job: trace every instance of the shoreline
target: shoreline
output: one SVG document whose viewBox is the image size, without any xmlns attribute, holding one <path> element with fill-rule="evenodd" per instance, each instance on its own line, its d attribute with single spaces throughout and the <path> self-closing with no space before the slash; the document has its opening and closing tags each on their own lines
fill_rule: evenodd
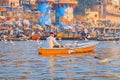
<svg viewBox="0 0 120 80">
<path fill-rule="evenodd" d="M 90 40 L 103 41 L 119 41 L 120 39 L 119 35 L 118 37 L 110 37 L 106 38 L 108 37 L 100 38 L 87 38 L 85 39 Z M 24 39 L 18 38 L 4 39 L 0 38 L 0 41 L 6 41 L 4 40 L 11 41 L 24 41 L 31 40 L 33 39 Z M 62 38 L 56 38 L 56 40 L 85 40 L 83 38 L 69 37 L 70 38 L 64 37 Z M 47 37 L 42 37 L 36 40 L 34 40 L 32 41 L 42 40 L 46 40 Z"/>
</svg>

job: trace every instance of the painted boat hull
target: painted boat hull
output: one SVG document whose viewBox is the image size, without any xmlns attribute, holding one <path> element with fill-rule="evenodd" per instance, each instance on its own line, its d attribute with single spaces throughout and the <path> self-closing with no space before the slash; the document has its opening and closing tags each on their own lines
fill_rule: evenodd
<svg viewBox="0 0 120 80">
<path fill-rule="evenodd" d="M 49 55 L 53 55 L 64 54 L 68 54 L 69 49 L 63 48 L 38 48 L 38 53 L 41 55 L 46 55 L 44 56 Z"/>
<path fill-rule="evenodd" d="M 95 45 L 91 46 L 82 48 L 76 48 L 72 50 L 75 50 L 71 53 L 83 53 L 87 52 L 94 51 L 95 47 Z"/>
<path fill-rule="evenodd" d="M 82 43 L 82 46 L 74 48 L 38 48 L 38 53 L 41 55 L 46 55 L 44 56 L 51 55 L 64 55 L 69 54 L 82 53 L 94 51 L 95 47 L 96 44 L 86 43 L 85 45 L 84 43 L 84 47 Z"/>
</svg>

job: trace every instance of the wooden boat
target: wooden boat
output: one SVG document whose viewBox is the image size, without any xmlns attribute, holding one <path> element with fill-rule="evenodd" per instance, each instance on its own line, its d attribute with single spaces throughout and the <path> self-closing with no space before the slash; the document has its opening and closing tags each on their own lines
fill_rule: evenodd
<svg viewBox="0 0 120 80">
<path fill-rule="evenodd" d="M 120 40 L 120 33 L 119 32 L 115 33 L 113 32 L 111 32 L 106 34 L 102 36 L 99 36 L 97 39 L 97 40 L 102 41 L 111 41 L 116 40 L 116 41 Z"/>
<path fill-rule="evenodd" d="M 83 53 L 87 52 L 94 51 L 94 49 L 97 43 L 98 45 L 98 42 L 87 42 L 85 43 L 77 44 L 77 46 L 75 47 L 67 47 L 67 46 L 63 48 L 38 48 L 38 53 L 41 55 L 47 56 L 48 55 L 63 55 L 70 54 L 79 53 Z"/>
<path fill-rule="evenodd" d="M 97 38 L 98 41 L 111 41 L 116 40 L 116 41 L 120 40 L 120 37 L 118 36 L 105 36 L 103 37 Z"/>
</svg>

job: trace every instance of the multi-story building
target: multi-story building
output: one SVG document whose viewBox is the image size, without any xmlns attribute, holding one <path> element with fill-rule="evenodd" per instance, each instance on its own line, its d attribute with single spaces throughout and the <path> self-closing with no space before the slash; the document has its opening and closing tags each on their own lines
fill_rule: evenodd
<svg viewBox="0 0 120 80">
<path fill-rule="evenodd" d="M 106 3 L 106 13 L 107 11 L 106 17 L 107 19 L 111 19 L 113 23 L 114 22 L 120 22 L 120 0 L 108 0 L 108 3 Z"/>
<path fill-rule="evenodd" d="M 119 21 L 120 23 L 120 0 L 96 0 L 96 3 L 93 8 L 93 11 L 98 11 L 99 15 L 98 13 L 100 19 L 111 20 L 113 22 L 118 22 Z"/>
<path fill-rule="evenodd" d="M 0 0 L 0 6 L 18 6 L 19 4 L 19 0 Z"/>
<path fill-rule="evenodd" d="M 8 11 L 9 10 L 13 10 L 11 9 L 15 8 L 19 6 L 19 0 L 0 0 L 0 15 L 6 16 Z"/>
<path fill-rule="evenodd" d="M 112 1 L 108 1 L 110 2 L 105 4 L 108 4 L 106 5 L 106 9 L 108 13 L 113 14 L 119 15 L 120 9 L 120 0 L 110 0 Z"/>
<path fill-rule="evenodd" d="M 68 25 L 71 26 L 74 20 L 74 16 L 73 18 L 74 14 L 73 16 L 73 10 L 76 6 L 78 4 L 77 0 L 55 0 L 55 5 L 54 3 L 55 7 L 55 12 L 56 20 L 56 24 L 59 24 L 60 26 L 64 26 Z"/>
<path fill-rule="evenodd" d="M 9 6 L 14 7 L 12 8 L 17 7 L 19 6 L 19 0 L 9 0 L 8 4 L 9 2 Z"/>
<path fill-rule="evenodd" d="M 39 20 L 39 24 L 42 25 L 53 23 L 57 24 L 55 25 L 65 26 L 69 25 L 69 26 L 73 24 L 74 19 L 73 14 L 73 10 L 77 4 L 77 0 L 36 0 L 38 4 L 38 11 L 42 13 L 40 14 L 45 16 L 43 18 L 42 20 Z"/>
<path fill-rule="evenodd" d="M 8 6 L 8 0 L 0 0 L 0 6 Z"/>
<path fill-rule="evenodd" d="M 0 16 L 5 16 L 6 14 L 6 10 L 7 12 L 6 6 L 8 6 L 8 0 L 0 0 Z"/>
</svg>

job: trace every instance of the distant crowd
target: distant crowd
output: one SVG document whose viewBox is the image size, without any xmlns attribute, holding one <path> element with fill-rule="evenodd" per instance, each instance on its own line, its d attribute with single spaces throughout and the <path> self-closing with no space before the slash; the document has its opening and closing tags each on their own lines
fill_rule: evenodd
<svg viewBox="0 0 120 80">
<path fill-rule="evenodd" d="M 97 24 L 84 21 L 80 21 L 76 23 L 72 26 L 67 26 L 61 27 L 58 25 L 53 25 L 53 24 L 41 26 L 39 24 L 35 23 L 34 23 L 29 19 L 15 18 L 17 19 L 13 19 L 6 21 L 0 21 L 0 38 L 2 39 L 9 38 L 13 37 L 11 38 L 27 38 L 29 39 L 36 34 L 40 34 L 42 36 L 48 36 L 49 31 L 50 32 L 54 32 L 56 35 L 61 36 L 58 34 L 62 33 L 61 37 L 76 37 L 79 36 L 79 35 L 88 37 L 93 36 L 97 37 L 105 32 L 103 30 L 102 28 L 101 30 L 95 27 L 103 27 L 107 25 L 99 24 L 97 22 Z M 72 33 L 72 36 L 71 35 Z"/>
</svg>

